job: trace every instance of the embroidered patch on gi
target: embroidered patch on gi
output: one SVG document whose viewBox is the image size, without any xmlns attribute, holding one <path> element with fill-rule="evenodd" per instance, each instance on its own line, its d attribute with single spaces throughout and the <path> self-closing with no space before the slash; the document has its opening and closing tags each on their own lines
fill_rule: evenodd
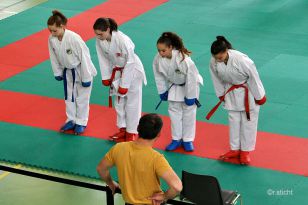
<svg viewBox="0 0 308 205">
<path fill-rule="evenodd" d="M 116 53 L 117 58 L 118 57 L 121 57 L 123 55 L 120 53 Z"/>
<path fill-rule="evenodd" d="M 183 74 L 178 68 L 177 70 L 176 68 L 175 73 L 179 74 Z"/>
<path fill-rule="evenodd" d="M 72 50 L 71 49 L 67 49 L 66 52 L 66 53 L 70 55 L 71 53 L 72 55 Z"/>
</svg>

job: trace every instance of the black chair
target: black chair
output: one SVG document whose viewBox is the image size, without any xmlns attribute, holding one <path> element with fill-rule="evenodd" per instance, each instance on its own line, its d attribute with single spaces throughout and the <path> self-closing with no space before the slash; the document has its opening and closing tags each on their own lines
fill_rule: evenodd
<svg viewBox="0 0 308 205">
<path fill-rule="evenodd" d="M 218 180 L 212 176 L 193 174 L 182 170 L 182 177 L 183 189 L 180 195 L 180 200 L 187 200 L 197 205 L 233 205 L 237 203 L 238 199 L 240 199 L 240 204 L 242 204 L 241 196 L 238 192 L 234 191 L 221 190 Z"/>
</svg>

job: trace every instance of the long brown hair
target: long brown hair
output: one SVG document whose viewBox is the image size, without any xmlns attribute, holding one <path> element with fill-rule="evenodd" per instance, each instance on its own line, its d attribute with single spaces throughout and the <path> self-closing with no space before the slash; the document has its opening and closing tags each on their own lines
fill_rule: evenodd
<svg viewBox="0 0 308 205">
<path fill-rule="evenodd" d="M 184 46 L 182 38 L 179 37 L 176 33 L 170 32 L 164 32 L 162 34 L 157 41 L 157 43 L 164 44 L 169 47 L 171 46 L 177 50 L 179 50 L 182 55 L 182 62 L 185 58 L 185 54 L 189 56 L 192 52 L 190 51 Z"/>
</svg>

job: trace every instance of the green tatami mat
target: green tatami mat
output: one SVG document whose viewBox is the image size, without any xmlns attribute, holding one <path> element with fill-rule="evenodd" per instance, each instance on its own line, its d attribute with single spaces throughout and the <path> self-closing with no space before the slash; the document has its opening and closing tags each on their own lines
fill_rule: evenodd
<svg viewBox="0 0 308 205">
<path fill-rule="evenodd" d="M 61 204 L 72 205 L 99 205 L 106 204 L 106 193 L 104 192 L 90 189 L 73 186 L 49 181 L 26 176 L 10 173 L 10 174 L 1 179 L 0 180 L 0 205 L 36 205 L 40 204 L 49 205 L 57 205 Z M 49 175 L 95 184 L 97 184 L 97 180 L 92 180 L 82 177 L 60 173 L 50 172 L 43 170 L 26 167 L 21 167 L 21 169 L 44 174 Z M 121 195 L 115 195 L 115 204 L 122 205 L 123 201 Z M 9 166 L 11 165 L 4 164 L 0 162 L 0 164 L 5 166 Z M 102 183 L 98 183 L 101 185 L 106 185 Z"/>
<path fill-rule="evenodd" d="M 110 146 L 109 142 L 101 140 L 95 138 L 91 138 L 91 144 L 84 142 L 89 139 L 85 137 L 80 137 L 73 135 L 67 135 L 55 132 L 32 128 L 30 127 L 20 126 L 4 123 L 0 123 L 1 131 L 5 132 L 1 136 L 0 153 L 0 160 L 2 160 L 32 165 L 37 166 L 44 169 L 47 168 L 69 173 L 78 174 L 88 177 L 99 177 L 96 173 L 96 166 L 99 162 L 101 158 Z"/>
<path fill-rule="evenodd" d="M 88 177 L 97 178 L 96 167 L 98 163 L 112 144 L 108 141 L 92 138 L 60 134 L 60 133 L 0 122 L 0 128 L 2 132 L 0 147 L 0 160 L 15 162 L 52 170 L 56 170 Z M 305 194 L 308 187 L 308 178 L 301 176 L 289 174 L 257 168 L 226 164 L 213 160 L 174 153 L 163 152 L 167 159 L 179 175 L 184 170 L 202 174 L 207 174 L 217 176 L 223 189 L 237 190 L 243 195 L 245 204 L 256 205 L 264 204 L 269 205 L 280 204 L 284 205 L 295 204 L 303 204 L 306 198 Z M 276 195 L 268 195 L 267 190 L 275 191 L 277 194 L 281 190 L 292 190 L 293 195 L 284 196 Z"/>
<path fill-rule="evenodd" d="M 93 0 L 89 1 L 79 0 L 48 0 L 46 2 L 32 8 L 10 17 L 0 21 L 0 29 L 1 33 L 0 44 L 0 48 L 6 45 L 14 42 L 39 31 L 47 28 L 47 22 L 48 18 L 52 15 L 52 10 L 56 9 L 62 11 L 67 18 L 69 18 L 76 15 L 97 5 L 104 3 L 107 0 Z M 34 46 L 39 46 L 38 44 Z M 47 38 L 46 41 L 47 44 Z"/>
</svg>

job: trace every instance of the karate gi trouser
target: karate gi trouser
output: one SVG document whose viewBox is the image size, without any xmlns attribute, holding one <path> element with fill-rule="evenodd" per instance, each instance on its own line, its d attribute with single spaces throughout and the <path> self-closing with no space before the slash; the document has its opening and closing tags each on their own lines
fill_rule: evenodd
<svg viewBox="0 0 308 205">
<path fill-rule="evenodd" d="M 89 104 L 92 87 L 93 81 L 91 82 L 91 86 L 87 87 L 83 87 L 80 82 L 75 82 L 74 89 L 73 91 L 73 83 L 72 76 L 68 72 L 67 77 L 67 100 L 65 100 L 66 108 L 66 112 L 67 118 L 66 122 L 71 121 L 75 122 L 76 124 L 86 126 L 88 121 L 89 111 Z M 74 94 L 74 102 L 72 102 L 72 91 Z"/>
<path fill-rule="evenodd" d="M 171 121 L 171 125 L 172 137 L 173 140 L 179 140 L 183 139 L 184 142 L 187 142 L 194 141 L 195 137 L 196 123 L 196 113 L 197 107 L 195 104 L 191 106 L 187 106 L 184 102 L 180 102 L 168 101 L 168 110 Z"/>
<path fill-rule="evenodd" d="M 253 151 L 255 149 L 257 132 L 258 119 L 260 106 L 257 105 L 254 110 L 250 110 L 250 121 L 247 120 L 246 113 L 245 111 L 228 111 L 229 119 L 229 134 L 230 146 L 231 150 Z"/>
<path fill-rule="evenodd" d="M 137 127 L 139 123 L 139 120 L 141 116 L 142 102 L 142 85 L 143 83 L 141 73 L 140 76 L 136 77 L 133 81 L 128 90 L 127 94 L 123 97 L 121 97 L 115 96 L 114 101 L 115 101 L 114 105 L 117 115 L 117 127 L 119 128 L 126 127 L 126 131 L 130 133 L 138 133 L 137 131 Z"/>
</svg>

